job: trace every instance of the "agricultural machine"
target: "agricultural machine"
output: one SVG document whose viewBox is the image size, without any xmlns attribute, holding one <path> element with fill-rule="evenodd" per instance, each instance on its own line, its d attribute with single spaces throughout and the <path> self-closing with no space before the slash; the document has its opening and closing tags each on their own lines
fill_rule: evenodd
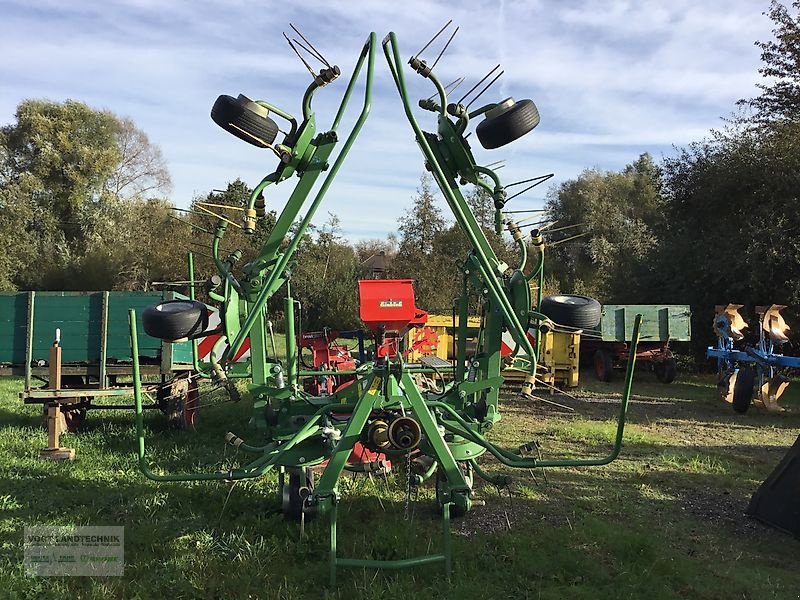
<svg viewBox="0 0 800 600">
<path fill-rule="evenodd" d="M 251 424 L 259 441 L 246 444 L 240 436 L 230 433 L 225 440 L 253 460 L 228 472 L 168 474 L 151 466 L 146 455 L 142 410 L 137 411 L 138 458 L 143 474 L 156 481 L 230 481 L 259 477 L 273 469 L 279 470 L 280 498 L 285 515 L 303 520 L 328 517 L 330 539 L 330 580 L 334 585 L 338 567 L 399 568 L 440 562 L 449 575 L 451 562 L 450 519 L 472 509 L 474 475 L 497 485 L 508 485 L 509 477 L 486 472 L 476 460 L 487 452 L 503 465 L 513 468 L 596 466 L 610 463 L 620 453 L 631 386 L 639 320 L 636 324 L 614 446 L 606 457 L 535 459 L 497 446 L 486 436 L 500 419 L 501 347 L 503 332 L 509 332 L 516 346 L 514 352 L 529 358 L 521 394 L 532 402 L 537 380 L 537 347 L 526 334 L 529 324 L 546 328 L 553 323 L 532 308 L 530 280 L 541 276 L 545 250 L 541 234 L 532 233 L 533 265 L 528 264 L 528 241 L 503 209 L 509 197 L 495 171 L 477 163 L 466 138 L 469 125 L 480 118 L 475 136 L 485 149 L 500 148 L 530 132 L 540 121 L 533 101 L 507 99 L 470 110 L 466 99 L 482 82 L 457 102 L 448 102 L 448 90 L 435 75 L 433 66 L 415 54 L 408 62 L 412 72 L 431 83 L 434 95 L 419 102 L 419 107 L 434 116 L 435 130 L 425 132 L 418 123 L 406 85 L 406 73 L 395 33 L 388 34 L 380 43 L 373 32 L 364 44 L 330 129 L 318 131 L 312 99 L 341 76 L 339 68 L 331 65 L 307 42 L 302 46 L 324 63 L 303 96 L 301 121 L 266 101 L 253 101 L 245 97 L 220 96 L 212 108 L 212 119 L 231 134 L 277 155 L 278 166 L 256 186 L 243 211 L 243 230 L 253 234 L 257 220 L 265 215 L 264 192 L 296 175 L 294 189 L 254 260 L 239 266 L 239 252 L 224 257 L 219 250 L 230 220 L 221 215 L 210 241 L 218 274 L 205 284 L 211 298 L 220 303 L 221 322 L 205 376 L 239 400 L 236 378 L 244 378 L 253 401 Z M 312 364 L 309 370 L 300 362 L 295 327 L 295 301 L 291 292 L 290 267 L 299 243 L 360 132 L 370 110 L 376 58 L 381 49 L 426 164 L 472 249 L 459 265 L 463 289 L 454 304 L 459 320 L 455 341 L 456 358 L 452 363 L 433 357 L 407 363 L 400 343 L 406 331 L 425 324 L 428 314 L 416 306 L 412 280 L 360 280 L 360 315 L 374 339 L 374 356 L 360 364 Z M 337 553 L 337 512 L 341 501 L 338 483 L 344 471 L 363 470 L 387 461 L 406 465 L 402 484 L 409 499 L 412 488 L 434 480 L 443 522 L 442 548 L 437 553 L 396 560 L 345 559 Z M 142 321 L 148 334 L 167 340 L 197 339 L 207 334 L 207 305 L 191 299 L 157 303 L 143 312 Z M 463 197 L 460 185 L 475 184 L 491 194 L 496 210 L 495 227 L 509 229 L 519 251 L 515 265 L 500 261 Z M 281 288 L 285 289 L 284 316 L 286 335 L 286 356 L 269 353 L 266 302 Z M 365 94 L 359 115 L 337 155 L 338 129 L 357 84 L 363 77 Z M 477 344 L 466 345 L 470 300 L 481 304 L 480 331 Z M 430 387 L 421 375 L 448 370 L 450 377 Z M 134 360 L 138 343 L 135 311 L 130 312 L 130 333 Z M 246 364 L 232 361 L 248 337 L 251 353 Z M 282 142 L 276 142 L 279 129 L 271 114 L 288 124 Z M 135 383 L 136 401 L 140 408 L 142 395 L 137 363 Z M 361 448 L 373 454 L 367 466 L 355 457 Z M 353 376 L 350 380 L 319 383 L 319 378 Z M 315 193 L 311 189 L 325 175 Z"/>
<path fill-rule="evenodd" d="M 735 348 L 736 343 L 745 339 L 744 329 L 749 327 L 739 312 L 740 304 L 716 305 L 713 327 L 717 338 L 717 346 L 708 348 L 706 354 L 709 358 L 716 358 L 718 365 L 718 387 L 721 398 L 732 404 L 734 410 L 739 413 L 745 413 L 753 402 L 771 411 L 779 412 L 783 410 L 778 404 L 778 400 L 788 386 L 790 379 L 781 371 L 789 368 L 800 369 L 800 357 L 785 356 L 778 351 L 787 341 L 789 328 L 780 313 L 785 305 L 756 306 L 759 323 L 759 338 L 756 346 L 745 345 L 740 351 Z M 753 395 L 756 382 L 758 386 L 755 399 Z"/>
</svg>

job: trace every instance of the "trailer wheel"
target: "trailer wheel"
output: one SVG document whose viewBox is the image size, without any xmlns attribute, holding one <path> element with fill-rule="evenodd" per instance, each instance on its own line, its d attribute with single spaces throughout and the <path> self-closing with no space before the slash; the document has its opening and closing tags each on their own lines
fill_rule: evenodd
<svg viewBox="0 0 800 600">
<path fill-rule="evenodd" d="M 666 359 L 660 362 L 656 362 L 653 367 L 656 376 L 659 381 L 665 384 L 668 384 L 673 382 L 677 374 L 677 367 L 674 359 Z"/>
<path fill-rule="evenodd" d="M 161 410 L 166 414 L 168 423 L 171 428 L 183 430 L 195 427 L 197 420 L 197 410 L 199 406 L 199 398 L 197 382 L 185 376 L 181 376 L 162 386 L 158 389 L 157 396 Z"/>
<path fill-rule="evenodd" d="M 593 358 L 593 362 L 595 374 L 598 380 L 604 382 L 609 382 L 612 380 L 613 372 L 613 357 L 609 351 L 603 349 L 599 349 L 595 351 Z"/>
<path fill-rule="evenodd" d="M 279 130 L 278 125 L 268 116 L 268 110 L 241 94 L 237 98 L 227 95 L 220 95 L 215 102 L 211 111 L 211 119 L 222 128 L 240 139 L 260 148 L 268 148 L 275 139 Z"/>
<path fill-rule="evenodd" d="M 755 370 L 750 367 L 744 367 L 739 369 L 734 386 L 732 403 L 734 411 L 740 414 L 746 413 L 752 401 L 755 379 Z"/>
<path fill-rule="evenodd" d="M 313 471 L 306 468 L 291 468 L 286 472 L 282 471 L 279 476 L 279 491 L 281 502 L 282 512 L 286 518 L 295 521 L 308 520 L 316 516 L 316 509 L 307 505 L 306 500 L 314 491 L 315 479 Z"/>
<path fill-rule="evenodd" d="M 580 329 L 595 329 L 599 324 L 601 319 L 602 307 L 598 301 L 590 297 L 581 295 L 554 295 L 543 298 L 539 310 L 557 324 Z"/>
<path fill-rule="evenodd" d="M 75 433 L 81 429 L 84 424 L 87 413 L 87 408 L 74 408 L 67 410 L 62 410 L 67 431 L 71 433 Z"/>
<path fill-rule="evenodd" d="M 476 132 L 477 136 L 482 146 L 486 149 L 493 149 L 501 147 L 523 136 L 535 128 L 540 123 L 540 116 L 537 108 L 531 99 L 526 99 L 515 102 L 510 98 L 498 104 L 496 108 L 486 112 L 486 118 L 477 125 Z"/>
<path fill-rule="evenodd" d="M 170 342 L 197 336 L 208 328 L 208 307 L 201 302 L 190 300 L 170 300 L 146 307 L 142 314 L 142 322 L 144 330 L 150 336 Z"/>
</svg>

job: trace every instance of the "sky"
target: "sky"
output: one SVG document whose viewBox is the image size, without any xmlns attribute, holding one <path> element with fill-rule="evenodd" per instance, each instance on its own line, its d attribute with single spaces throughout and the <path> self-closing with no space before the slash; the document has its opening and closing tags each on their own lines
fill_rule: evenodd
<svg viewBox="0 0 800 600">
<path fill-rule="evenodd" d="M 13 123 L 16 106 L 25 98 L 72 99 L 131 118 L 163 152 L 174 185 L 169 198 L 179 207 L 239 177 L 253 187 L 277 165 L 274 154 L 241 141 L 214 125 L 208 114 L 220 93 L 265 100 L 297 116 L 311 76 L 282 38 L 292 22 L 344 76 L 314 95 L 318 131 L 330 128 L 360 51 L 371 30 L 381 39 L 390 31 L 396 32 L 404 61 L 414 54 L 450 19 L 461 28 L 435 70 L 443 84 L 463 76 L 466 80 L 450 100 L 456 100 L 499 62 L 505 73 L 473 107 L 507 98 L 534 100 L 542 119 L 535 131 L 500 149 L 486 151 L 471 137 L 477 164 L 506 161 L 498 173 L 505 184 L 552 172 L 555 178 L 510 202 L 512 210 L 540 208 L 549 189 L 589 168 L 619 170 L 647 151 L 657 160 L 723 126 L 738 99 L 756 96 L 760 60 L 755 41 L 771 39 L 771 23 L 763 14 L 768 0 L 469 0 L 461 2 L 307 0 L 303 2 L 176 0 L 0 0 L 0 124 Z M 314 220 L 320 226 L 331 212 L 339 217 L 344 235 L 351 240 L 385 237 L 411 205 L 425 167 L 383 57 L 378 53 L 371 114 Z M 267 207 L 280 211 L 297 180 L 293 178 L 267 192 Z M 433 93 L 432 83 L 405 69 L 414 102 Z M 343 139 L 358 114 L 363 94 L 362 78 L 339 131 Z M 424 130 L 435 131 L 435 115 L 420 110 L 416 115 Z M 431 62 L 443 45 L 442 37 L 421 56 Z"/>
</svg>

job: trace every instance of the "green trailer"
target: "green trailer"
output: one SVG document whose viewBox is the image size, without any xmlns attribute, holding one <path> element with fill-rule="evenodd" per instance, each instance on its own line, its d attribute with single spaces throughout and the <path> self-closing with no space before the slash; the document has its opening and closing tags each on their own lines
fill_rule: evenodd
<svg viewBox="0 0 800 600">
<path fill-rule="evenodd" d="M 602 381 L 610 381 L 615 368 L 624 367 L 628 359 L 628 347 L 633 338 L 634 322 L 636 314 L 642 314 L 640 337 L 636 356 L 637 360 L 647 363 L 658 379 L 664 383 L 669 383 L 673 381 L 677 373 L 676 363 L 670 347 L 670 343 L 691 341 L 691 313 L 689 305 L 603 305 L 600 323 L 596 329 L 585 331 L 581 343 L 581 356 L 590 357 L 597 378 Z"/>
<path fill-rule="evenodd" d="M 173 292 L 28 292 L 0 292 L 0 376 L 24 377 L 24 388 L 19 397 L 26 403 L 42 404 L 46 413 L 53 412 L 56 423 L 51 425 L 72 430 L 80 426 L 88 410 L 134 408 L 130 399 L 133 362 L 129 340 L 128 310 L 133 309 L 139 311 L 152 304 L 182 296 Z M 194 369 L 193 348 L 190 342 L 170 344 L 151 337 L 140 331 L 141 341 L 138 354 L 141 373 L 155 383 L 155 402 L 149 407 L 162 410 L 177 428 L 193 424 L 196 393 L 193 375 Z"/>
</svg>

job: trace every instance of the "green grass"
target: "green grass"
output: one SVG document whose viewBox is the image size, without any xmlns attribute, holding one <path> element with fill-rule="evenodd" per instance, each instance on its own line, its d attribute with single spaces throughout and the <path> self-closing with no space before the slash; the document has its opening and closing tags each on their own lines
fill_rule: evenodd
<svg viewBox="0 0 800 600">
<path fill-rule="evenodd" d="M 77 449 L 74 463 L 41 462 L 37 454 L 46 441 L 39 410 L 19 401 L 20 380 L 0 380 L 0 598 L 6 598 L 540 598 L 710 598 L 796 598 L 800 589 L 799 542 L 742 516 L 750 495 L 780 459 L 800 429 L 800 408 L 794 395 L 788 398 L 789 412 L 775 416 L 755 409 L 742 417 L 715 399 L 713 379 L 696 376 L 665 387 L 645 372 L 637 380 L 622 457 L 605 468 L 515 471 L 511 492 L 478 483 L 477 493 L 486 503 L 454 523 L 454 574 L 449 584 L 436 566 L 391 573 L 359 569 L 339 571 L 339 589 L 327 589 L 327 526 L 324 520 L 307 523 L 302 539 L 299 526 L 285 521 L 280 514 L 275 475 L 240 483 L 156 483 L 145 479 L 136 468 L 133 411 L 91 411 L 85 431 L 63 435 L 62 444 Z M 441 532 L 430 487 L 426 486 L 412 504 L 413 521 L 403 520 L 404 486 L 390 479 L 343 479 L 338 542 L 343 555 L 371 558 L 396 558 L 438 550 Z M 536 439 L 546 457 L 601 455 L 607 453 L 614 437 L 619 383 L 599 384 L 583 373 L 585 392 L 580 400 L 556 398 L 576 408 L 573 414 L 537 403 L 509 399 L 503 406 L 504 419 L 491 431 L 491 439 L 508 449 Z M 26 578 L 21 567 L 23 526 L 37 524 L 125 525 L 125 576 L 117 578 Z M 223 436 L 229 429 L 255 443 L 259 441 L 247 428 L 248 401 L 203 409 L 196 432 L 168 431 L 160 413 L 145 416 L 151 463 L 169 471 L 229 468 L 242 458 L 223 448 Z M 508 472 L 486 455 L 481 461 L 486 470 Z"/>
</svg>

